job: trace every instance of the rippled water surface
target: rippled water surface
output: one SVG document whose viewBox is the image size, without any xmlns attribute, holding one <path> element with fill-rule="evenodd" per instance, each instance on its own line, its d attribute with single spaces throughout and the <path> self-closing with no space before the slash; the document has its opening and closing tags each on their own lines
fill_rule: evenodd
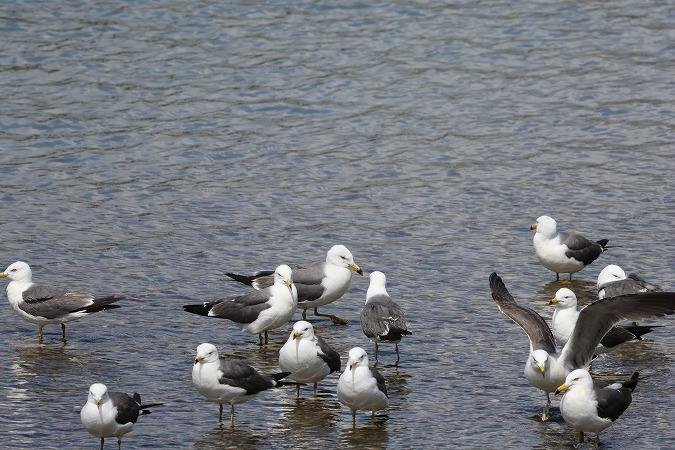
<svg viewBox="0 0 675 450">
<path fill-rule="evenodd" d="M 6 345 L 0 347 L 0 443 L 3 448 L 95 448 L 98 441 L 81 428 L 78 412 L 95 380 L 167 405 L 142 419 L 124 442 L 125 448 L 429 448 L 433 447 L 570 448 L 574 435 L 555 409 L 550 423 L 535 420 L 545 397 L 521 376 L 529 344 L 523 332 L 499 313 L 489 294 L 487 275 L 496 269 L 518 299 L 550 317 L 547 301 L 561 284 L 535 261 L 528 225 L 542 213 L 557 218 L 562 229 L 575 229 L 618 245 L 577 276 L 572 285 L 584 303 L 594 298 L 593 281 L 604 264 L 617 263 L 665 287 L 675 288 L 674 196 L 675 143 L 675 17 L 672 2 L 456 2 L 439 4 L 399 2 L 165 2 L 5 2 L 0 5 L 0 191 L 1 269 L 17 259 L 31 263 L 36 281 L 128 294 L 124 307 L 72 323 L 68 345 L 60 345 L 58 327 L 48 327 L 45 345 L 36 344 L 36 327 L 21 320 L 5 303 L 0 325 Z M 190 384 L 193 351 L 200 342 L 213 341 L 223 353 L 244 358 L 262 370 L 276 371 L 276 355 L 291 325 L 270 334 L 275 344 L 260 351 L 253 338 L 225 322 L 183 314 L 181 304 L 245 292 L 223 275 L 228 270 L 247 272 L 280 264 L 321 260 L 334 242 L 346 244 L 366 271 L 378 269 L 388 274 L 389 292 L 406 310 L 414 334 L 402 343 L 402 365 L 390 367 L 396 355 L 386 347 L 381 356 L 390 394 L 390 408 L 372 423 L 364 412 L 352 431 L 349 412 L 336 402 L 334 374 L 321 385 L 320 398 L 296 401 L 291 390 L 269 392 L 239 407 L 235 430 L 217 428 L 217 406 L 203 401 Z M 675 448 L 673 358 L 674 339 L 672 319 L 645 340 L 599 359 L 594 373 L 610 378 L 640 370 L 645 375 L 626 414 L 603 435 L 604 448 Z M 328 310 L 350 319 L 347 327 L 316 321 L 317 329 L 344 356 L 356 344 L 372 350 L 357 322 L 367 286 L 366 278 L 354 278 L 349 292 Z"/>
</svg>

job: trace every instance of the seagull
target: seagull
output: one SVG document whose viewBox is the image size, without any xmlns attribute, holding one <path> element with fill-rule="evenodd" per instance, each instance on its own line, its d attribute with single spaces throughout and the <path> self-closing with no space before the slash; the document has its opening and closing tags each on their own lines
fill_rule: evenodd
<svg viewBox="0 0 675 450">
<path fill-rule="evenodd" d="M 98 311 L 119 308 L 120 306 L 113 303 L 125 298 L 120 295 L 111 295 L 103 297 L 96 297 L 88 292 L 74 291 L 43 285 L 37 285 L 32 282 L 32 273 L 28 263 L 17 261 L 6 268 L 4 272 L 0 272 L 0 278 L 7 278 L 11 280 L 7 287 L 7 294 L 10 305 L 24 320 L 38 325 L 38 341 L 42 344 L 44 333 L 43 327 L 48 324 L 57 323 L 61 324 L 63 342 L 66 343 L 66 322 L 78 319 Z"/>
<path fill-rule="evenodd" d="M 339 371 L 341 367 L 340 355 L 319 336 L 315 334 L 312 324 L 306 321 L 299 321 L 294 324 L 293 329 L 287 341 L 279 351 L 279 366 L 282 371 L 290 372 L 289 378 L 297 382 L 296 398 L 300 397 L 300 383 L 314 383 L 314 396 L 317 396 L 317 384 L 331 373 Z"/>
<path fill-rule="evenodd" d="M 366 297 L 366 302 L 360 316 L 361 327 L 363 332 L 375 345 L 375 360 L 377 363 L 378 357 L 378 341 L 394 343 L 397 356 L 396 365 L 398 365 L 400 358 L 398 343 L 401 341 L 402 336 L 413 334 L 408 330 L 404 314 L 399 305 L 392 301 L 386 289 L 386 278 L 385 274 L 379 271 L 375 271 L 370 274 L 370 282 Z"/>
<path fill-rule="evenodd" d="M 572 334 L 580 313 L 577 309 L 577 298 L 573 291 L 566 288 L 562 288 L 557 291 L 554 298 L 549 301 L 549 305 L 554 305 L 555 307 L 552 319 L 552 325 L 551 329 L 556 340 L 561 345 L 566 344 Z M 641 336 L 650 332 L 658 326 L 641 326 L 634 324 L 635 325 L 615 326 L 607 332 L 600 342 L 599 350 L 603 351 L 632 340 L 641 340 Z"/>
<path fill-rule="evenodd" d="M 353 347 L 349 352 L 347 367 L 340 377 L 338 382 L 337 391 L 337 397 L 340 402 L 350 408 L 352 415 L 352 423 L 355 427 L 357 410 L 368 410 L 372 412 L 373 419 L 376 411 L 388 408 L 388 398 L 385 379 L 375 368 L 369 367 L 368 357 L 364 349 L 357 347 Z"/>
<path fill-rule="evenodd" d="M 605 297 L 611 297 L 642 292 L 654 292 L 662 290 L 659 286 L 649 283 L 633 272 L 627 276 L 623 269 L 617 265 L 609 265 L 602 269 L 598 277 L 597 283 L 598 297 L 601 299 Z"/>
<path fill-rule="evenodd" d="M 252 367 L 241 361 L 221 358 L 215 346 L 209 343 L 203 343 L 198 346 L 192 373 L 192 381 L 198 392 L 211 401 L 219 404 L 219 423 L 222 423 L 223 403 L 229 403 L 231 408 L 230 423 L 234 427 L 234 405 L 251 400 L 259 393 L 268 389 L 281 386 L 280 380 L 290 374 L 285 372 L 268 375 L 261 374 Z"/>
<path fill-rule="evenodd" d="M 542 421 L 549 420 L 550 394 L 562 383 L 569 373 L 576 369 L 589 367 L 595 349 L 605 334 L 621 320 L 636 320 L 647 317 L 668 315 L 675 313 L 675 293 L 665 292 L 627 295 L 595 301 L 582 309 L 570 338 L 560 351 L 556 349 L 554 337 L 545 320 L 534 310 L 518 305 L 507 289 L 500 277 L 494 271 L 489 278 L 492 296 L 500 311 L 520 326 L 530 339 L 530 349 L 523 373 L 528 381 L 546 394 L 547 402 L 541 416 Z"/>
<path fill-rule="evenodd" d="M 162 405 L 162 403 L 142 404 L 140 395 L 136 392 L 132 396 L 119 392 L 109 392 L 105 384 L 95 383 L 90 386 L 87 400 L 80 413 L 82 423 L 90 434 L 100 438 L 100 449 L 104 449 L 104 437 L 117 437 L 118 449 L 120 449 L 122 436 L 131 432 L 140 415 L 151 414 L 150 408 Z"/>
<path fill-rule="evenodd" d="M 290 321 L 297 307 L 297 291 L 292 279 L 292 269 L 286 265 L 279 265 L 274 272 L 274 283 L 270 286 L 261 290 L 255 290 L 243 295 L 225 298 L 214 301 L 196 305 L 184 305 L 183 309 L 188 312 L 204 316 L 228 319 L 242 326 L 242 331 L 246 331 L 254 335 L 259 334 L 259 342 L 261 346 L 268 343 L 268 331 L 278 328 Z"/>
<path fill-rule="evenodd" d="M 343 296 L 348 288 L 350 283 L 352 271 L 363 275 L 362 269 L 356 264 L 350 251 L 344 245 L 334 245 L 327 253 L 325 262 L 293 267 L 294 279 L 298 292 L 298 307 L 302 308 L 302 319 L 306 320 L 307 309 L 314 308 L 314 316 L 328 317 L 336 324 L 347 324 L 345 320 L 337 316 L 329 314 L 322 314 L 318 313 L 318 307 L 334 302 Z M 257 289 L 264 289 L 272 284 L 271 271 L 260 271 L 250 276 L 226 273 L 228 277 Z"/>
<path fill-rule="evenodd" d="M 600 444 L 599 434 L 617 420 L 632 402 L 632 393 L 637 385 L 639 373 L 635 371 L 628 381 L 621 383 L 616 383 L 602 388 L 595 386 L 590 374 L 586 369 L 578 369 L 571 372 L 566 378 L 565 383 L 556 389 L 555 395 L 564 394 L 560 404 L 561 413 L 566 423 L 579 432 L 579 443 L 584 442 L 584 432 L 596 432 L 596 446 Z"/>
<path fill-rule="evenodd" d="M 548 216 L 540 216 L 535 224 L 530 225 L 531 230 L 536 231 L 533 240 L 535 251 L 538 259 L 544 267 L 556 273 L 556 280 L 559 280 L 559 273 L 569 273 L 569 279 L 572 280 L 572 273 L 576 273 L 597 259 L 601 253 L 607 249 L 608 240 L 604 239 L 594 242 L 575 232 L 565 233 L 557 233 L 557 225 L 555 220 Z"/>
</svg>

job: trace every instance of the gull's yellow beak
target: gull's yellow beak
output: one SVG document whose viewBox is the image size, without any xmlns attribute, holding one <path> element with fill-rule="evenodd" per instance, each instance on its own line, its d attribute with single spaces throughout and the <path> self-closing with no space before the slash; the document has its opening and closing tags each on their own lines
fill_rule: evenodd
<svg viewBox="0 0 675 450">
<path fill-rule="evenodd" d="M 195 364 L 200 363 L 204 361 L 204 357 L 200 355 L 197 355 L 195 359 Z"/>
<path fill-rule="evenodd" d="M 291 287 L 293 283 L 292 279 L 287 278 L 283 280 L 283 282 L 286 286 Z"/>
<path fill-rule="evenodd" d="M 292 334 L 293 339 L 297 339 L 303 334 L 297 331 L 294 331 Z"/>
<path fill-rule="evenodd" d="M 556 298 L 554 298 L 550 300 L 548 304 L 551 305 L 555 305 L 559 303 L 559 300 Z"/>
<path fill-rule="evenodd" d="M 536 231 L 537 229 L 537 223 L 534 223 L 530 225 L 530 230 L 532 231 Z"/>
<path fill-rule="evenodd" d="M 546 367 L 545 369 L 545 364 L 537 364 L 537 366 L 540 372 L 541 372 L 543 376 L 545 373 Z"/>
<path fill-rule="evenodd" d="M 95 398 L 95 404 L 98 406 L 102 405 L 101 404 L 101 399 L 97 398 L 96 400 Z"/>
<path fill-rule="evenodd" d="M 351 363 L 353 364 L 349 364 L 350 371 L 351 370 L 353 370 L 356 365 L 355 363 Z"/>
<path fill-rule="evenodd" d="M 555 395 L 559 395 L 568 391 L 570 387 L 571 386 L 567 384 L 563 384 L 556 389 L 555 394 Z"/>
<path fill-rule="evenodd" d="M 363 275 L 363 272 L 359 265 L 354 262 L 353 262 L 349 264 L 350 269 L 352 269 L 352 270 L 360 275 Z"/>
<path fill-rule="evenodd" d="M 0 278 L 5 278 L 9 276 L 4 272 L 0 272 Z"/>
</svg>

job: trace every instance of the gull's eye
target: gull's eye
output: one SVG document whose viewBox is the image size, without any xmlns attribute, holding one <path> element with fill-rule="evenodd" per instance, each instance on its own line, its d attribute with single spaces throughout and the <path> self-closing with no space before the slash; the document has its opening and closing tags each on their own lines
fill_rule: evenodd
<svg viewBox="0 0 675 450">
<path fill-rule="evenodd" d="M 17 270 L 18 269 L 14 268 L 10 270 L 12 272 L 16 272 Z"/>
</svg>

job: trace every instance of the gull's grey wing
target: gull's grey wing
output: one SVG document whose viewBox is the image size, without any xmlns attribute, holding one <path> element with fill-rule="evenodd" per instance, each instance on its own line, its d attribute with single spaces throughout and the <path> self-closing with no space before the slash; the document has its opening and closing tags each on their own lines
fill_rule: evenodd
<svg viewBox="0 0 675 450">
<path fill-rule="evenodd" d="M 400 307 L 387 296 L 383 295 L 371 298 L 362 310 L 360 317 L 361 325 L 363 331 L 366 336 L 371 339 L 377 339 L 399 341 L 402 335 L 411 334 L 407 329 L 407 324 L 403 312 Z"/>
<path fill-rule="evenodd" d="M 22 293 L 23 302 L 19 303 L 18 307 L 25 312 L 31 315 L 42 317 L 49 319 L 55 319 L 74 311 L 82 309 L 93 304 L 94 298 L 91 294 L 80 292 L 72 292 L 48 286 L 40 285 L 33 285 Z"/>
<path fill-rule="evenodd" d="M 125 424 L 131 422 L 136 424 L 140 411 L 140 404 L 132 397 L 124 393 L 118 392 L 109 392 L 109 396 L 117 410 L 115 421 L 119 424 Z"/>
<path fill-rule="evenodd" d="M 556 350 L 554 337 L 546 321 L 534 310 L 518 305 L 515 300 L 508 291 L 502 280 L 494 271 L 490 276 L 490 287 L 492 292 L 492 296 L 500 311 L 522 328 L 529 337 L 531 350 L 543 349 L 550 354 L 555 354 Z"/>
<path fill-rule="evenodd" d="M 637 339 L 636 335 L 632 333 L 626 329 L 620 326 L 615 326 L 608 331 L 603 337 L 600 342 L 603 346 L 607 348 L 611 348 L 626 342 Z"/>
<path fill-rule="evenodd" d="M 564 254 L 569 258 L 573 258 L 581 262 L 585 265 L 592 263 L 603 251 L 603 246 L 597 242 L 590 241 L 580 234 L 575 232 L 567 233 L 559 233 L 560 238 L 560 242 L 568 247 L 568 250 Z"/>
<path fill-rule="evenodd" d="M 637 275 L 638 274 L 630 273 L 626 279 L 608 283 L 599 287 L 599 291 L 604 289 L 605 293 L 605 297 L 612 297 L 643 292 L 652 292 L 661 290 L 659 286 L 649 283 Z"/>
<path fill-rule="evenodd" d="M 340 355 L 331 347 L 319 336 L 315 335 L 317 342 L 319 346 L 319 350 L 317 353 L 318 356 L 325 361 L 329 368 L 331 373 L 340 371 L 341 365 Z"/>
<path fill-rule="evenodd" d="M 595 349 L 607 332 L 619 322 L 623 320 L 638 320 L 649 317 L 669 315 L 675 313 L 675 293 L 669 292 L 649 292 L 608 298 L 598 300 L 583 308 L 580 312 L 577 322 L 570 338 L 561 351 L 560 359 L 570 370 L 585 367 L 590 363 Z"/>
<path fill-rule="evenodd" d="M 321 297 L 324 293 L 325 289 L 322 283 L 324 276 L 324 267 L 325 263 L 321 262 L 305 266 L 298 266 L 294 267 L 292 277 L 298 293 L 298 303 L 306 302 L 315 300 Z"/>
<path fill-rule="evenodd" d="M 597 402 L 597 413 L 599 417 L 606 418 L 615 421 L 628 407 L 632 401 L 632 392 L 637 384 L 639 375 L 636 371 L 629 381 L 620 384 L 621 387 L 617 388 L 612 386 L 601 388 L 594 388 Z"/>
<path fill-rule="evenodd" d="M 268 288 L 263 290 L 254 290 L 244 295 L 222 299 L 213 302 L 211 307 L 208 312 L 209 316 L 228 319 L 238 323 L 251 323 L 256 320 L 261 312 L 271 306 L 268 302 L 271 294 Z"/>
<path fill-rule="evenodd" d="M 221 358 L 220 363 L 219 383 L 241 388 L 246 390 L 247 395 L 255 394 L 275 386 L 275 384 L 271 377 L 259 373 L 252 367 L 240 361 Z"/>
<path fill-rule="evenodd" d="M 385 379 L 375 368 L 371 367 L 370 370 L 372 375 L 376 380 L 378 388 L 384 395 L 388 397 L 388 395 L 386 387 L 386 383 Z"/>
</svg>

